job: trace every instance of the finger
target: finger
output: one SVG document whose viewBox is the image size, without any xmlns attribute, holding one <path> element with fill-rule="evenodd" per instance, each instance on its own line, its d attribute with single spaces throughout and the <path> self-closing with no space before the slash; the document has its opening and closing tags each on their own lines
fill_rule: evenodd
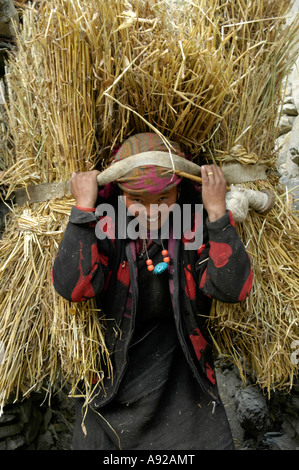
<svg viewBox="0 0 299 470">
<path fill-rule="evenodd" d="M 207 166 L 206 167 L 207 175 L 208 179 L 208 183 L 211 184 L 215 184 L 215 169 L 214 165 L 209 165 Z"/>
<path fill-rule="evenodd" d="M 214 168 L 215 174 L 219 179 L 223 180 L 224 176 L 222 169 L 218 166 L 215 166 Z"/>
<path fill-rule="evenodd" d="M 85 172 L 86 177 L 92 179 L 96 178 L 100 172 L 98 170 L 94 169 L 95 170 L 92 170 Z"/>
<path fill-rule="evenodd" d="M 217 174 L 216 179 L 216 184 L 223 186 L 226 188 L 227 186 L 227 184 L 225 176 L 221 168 L 219 167 L 215 167 L 215 174 Z"/>
<path fill-rule="evenodd" d="M 226 178 L 224 173 L 222 169 L 223 168 L 219 168 L 222 180 L 226 185 L 227 183 Z"/>
<path fill-rule="evenodd" d="M 215 178 L 215 182 L 217 183 L 221 183 L 222 181 L 222 177 L 221 170 L 218 166 L 214 166 L 213 170 L 214 172 Z"/>
<path fill-rule="evenodd" d="M 201 176 L 203 185 L 207 184 L 208 182 L 207 168 L 206 166 L 202 166 L 201 169 Z"/>
<path fill-rule="evenodd" d="M 223 171 L 222 170 L 219 166 L 214 165 L 210 165 L 208 170 L 207 171 L 210 183 L 217 184 L 226 182 Z"/>
</svg>

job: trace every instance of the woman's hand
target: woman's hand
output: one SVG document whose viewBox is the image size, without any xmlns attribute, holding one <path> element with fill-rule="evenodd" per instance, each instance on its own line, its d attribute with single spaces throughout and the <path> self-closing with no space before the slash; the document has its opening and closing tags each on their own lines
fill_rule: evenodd
<svg viewBox="0 0 299 470">
<path fill-rule="evenodd" d="M 211 222 L 215 221 L 225 215 L 226 211 L 225 194 L 226 196 L 226 181 L 222 170 L 220 167 L 213 165 L 207 165 L 202 167 L 201 166 L 202 186 L 202 194 L 203 204 L 208 214 L 209 221 Z"/>
<path fill-rule="evenodd" d="M 76 201 L 76 205 L 81 207 L 88 208 L 94 208 L 95 206 L 98 194 L 98 189 L 97 176 L 100 172 L 94 169 L 93 171 L 78 173 L 73 172 L 71 179 L 71 192 Z"/>
</svg>

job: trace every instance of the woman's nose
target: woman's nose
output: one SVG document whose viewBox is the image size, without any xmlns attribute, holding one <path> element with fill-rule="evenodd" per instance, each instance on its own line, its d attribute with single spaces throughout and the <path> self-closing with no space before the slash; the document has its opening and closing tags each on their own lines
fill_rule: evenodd
<svg viewBox="0 0 299 470">
<path fill-rule="evenodd" d="M 154 206 L 156 205 L 150 204 L 148 205 L 146 205 L 145 209 L 147 217 L 147 218 L 151 218 L 156 217 L 158 213 L 158 208 Z"/>
</svg>

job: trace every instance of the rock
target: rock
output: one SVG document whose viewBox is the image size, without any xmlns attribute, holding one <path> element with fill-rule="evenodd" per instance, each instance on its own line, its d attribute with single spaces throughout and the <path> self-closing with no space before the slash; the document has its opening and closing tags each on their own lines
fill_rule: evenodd
<svg viewBox="0 0 299 470">
<path fill-rule="evenodd" d="M 15 450 L 23 446 L 25 442 L 25 437 L 20 435 L 15 438 L 12 438 L 8 439 L 7 444 L 7 450 Z"/>
<path fill-rule="evenodd" d="M 19 18 L 13 0 L 0 0 L 0 76 L 5 76 L 5 64 L 7 57 L 7 53 L 14 48 L 15 39 L 15 28 L 17 28 L 19 23 Z"/>
<path fill-rule="evenodd" d="M 39 411 L 34 407 L 32 407 L 32 411 L 30 416 L 30 420 L 29 420 L 24 427 L 23 436 L 24 434 L 26 445 L 30 444 L 34 441 L 38 434 L 40 429 L 40 426 L 42 422 L 42 415 L 40 411 Z"/>
<path fill-rule="evenodd" d="M 18 25 L 18 14 L 14 4 L 13 0 L 0 0 L 0 37 L 10 38 L 15 36 L 15 30 L 13 24 L 14 21 Z"/>
<path fill-rule="evenodd" d="M 299 115 L 294 120 L 292 130 L 286 134 L 282 135 L 276 140 L 277 162 L 278 171 L 281 177 L 280 182 L 285 186 L 293 199 L 292 210 L 299 210 L 299 137 Z"/>
<path fill-rule="evenodd" d="M 1 416 L 0 417 L 0 425 L 4 423 L 10 422 L 14 420 L 15 420 L 15 415 L 13 414 L 5 413 Z"/>
<path fill-rule="evenodd" d="M 299 58 L 298 58 L 293 68 L 293 70 L 291 74 L 291 78 L 290 79 L 292 83 L 292 92 L 294 103 L 296 107 L 298 114 L 299 112 Z"/>
<path fill-rule="evenodd" d="M 60 391 L 48 402 L 44 392 L 35 392 L 21 402 L 17 402 L 14 396 L 9 397 L 7 404 L 1 417 L 0 426 L 0 450 L 12 449 L 31 450 L 70 450 L 71 448 L 74 424 L 75 411 L 73 399 L 68 399 L 68 391 Z"/>
<path fill-rule="evenodd" d="M 0 441 L 0 451 L 5 450 L 7 450 L 7 446 L 6 441 Z"/>
<path fill-rule="evenodd" d="M 280 136 L 289 132 L 292 130 L 295 117 L 291 116 L 283 115 L 280 120 L 278 126 L 278 136 Z"/>
<path fill-rule="evenodd" d="M 278 436 L 267 438 L 265 441 L 269 450 L 298 450 L 298 442 L 297 442 L 286 435 L 280 435 L 282 436 Z"/>
<path fill-rule="evenodd" d="M 28 399 L 26 399 L 26 400 L 17 405 L 20 416 L 20 422 L 24 424 L 28 422 L 31 416 L 32 408 L 32 401 Z"/>
<path fill-rule="evenodd" d="M 295 105 L 294 99 L 292 95 L 292 91 L 291 87 L 289 87 L 286 92 L 284 99 L 284 104 L 283 102 L 282 108 L 279 108 L 281 112 L 283 110 L 283 106 L 286 105 Z"/>
<path fill-rule="evenodd" d="M 299 380 L 293 384 L 293 389 L 294 393 L 298 394 L 299 396 Z"/>
<path fill-rule="evenodd" d="M 5 204 L 2 202 L 0 202 L 0 235 L 5 229 L 5 218 L 9 211 L 9 209 L 6 204 Z M 3 356 L 2 350 L 1 349 L 0 356 L 0 363 Z"/>
<path fill-rule="evenodd" d="M 273 391 L 270 398 L 266 397 L 256 384 L 251 384 L 251 378 L 248 373 L 246 387 L 242 382 L 237 367 L 230 365 L 220 359 L 215 362 L 217 381 L 220 395 L 226 411 L 232 432 L 236 450 L 289 450 L 297 448 L 299 451 L 299 416 L 298 408 L 299 390 L 299 381 L 295 380 L 292 390 L 288 393 L 281 391 Z"/>
<path fill-rule="evenodd" d="M 216 370 L 217 382 L 220 395 L 223 402 L 231 430 L 236 450 L 240 450 L 243 446 L 244 432 L 237 417 L 236 410 L 236 403 L 235 398 L 236 392 L 242 388 L 242 384 L 238 373 L 236 367 L 230 368 L 222 368 L 216 364 Z"/>
<path fill-rule="evenodd" d="M 285 164 L 289 147 L 290 143 L 291 136 L 291 132 L 287 132 L 289 133 L 284 134 L 277 139 L 276 140 L 276 144 L 275 142 L 276 147 L 275 149 L 277 153 L 277 166 L 279 167 L 284 164 Z"/>
<path fill-rule="evenodd" d="M 284 421 L 282 425 L 282 430 L 284 435 L 288 435 L 290 438 L 295 439 L 296 439 L 296 428 L 295 430 L 296 424 L 296 420 L 295 418 L 290 416 L 286 416 Z"/>
<path fill-rule="evenodd" d="M 72 433 L 66 432 L 62 433 L 61 433 L 57 442 L 56 443 L 56 449 L 59 450 L 71 450 L 72 448 Z"/>
<path fill-rule="evenodd" d="M 299 176 L 299 168 L 298 166 L 291 157 L 290 153 L 288 152 L 285 165 L 287 174 L 290 178 L 294 178 L 297 176 Z M 299 158 L 299 154 L 297 157 Z"/>
<path fill-rule="evenodd" d="M 46 431 L 45 433 L 40 435 L 37 440 L 37 450 L 51 450 L 55 443 L 51 433 L 49 432 L 51 431 Z"/>
<path fill-rule="evenodd" d="M 16 424 L 12 424 L 0 427 L 0 439 L 18 434 L 22 431 L 23 426 L 19 423 L 14 423 Z"/>
<path fill-rule="evenodd" d="M 298 115 L 298 111 L 296 106 L 294 103 L 293 98 L 291 98 L 288 102 L 283 105 L 282 110 L 283 114 L 285 114 L 289 116 L 296 116 Z"/>
<path fill-rule="evenodd" d="M 5 103 L 5 86 L 2 80 L 0 80 L 0 105 L 4 105 Z M 0 109 L 1 111 L 1 107 Z"/>
<path fill-rule="evenodd" d="M 40 429 L 41 431 L 42 432 L 46 432 L 51 421 L 53 414 L 51 407 L 48 407 L 46 410 L 45 414 L 44 412 L 43 421 Z"/>
<path fill-rule="evenodd" d="M 267 405 L 266 400 L 259 389 L 255 386 L 248 386 L 236 393 L 237 411 L 237 415 L 241 425 L 243 429 L 251 435 L 257 438 L 264 434 L 265 429 L 268 423 L 267 420 Z"/>
<path fill-rule="evenodd" d="M 289 176 L 282 176 L 279 181 L 285 186 L 286 186 L 289 192 L 293 199 L 293 210 L 299 210 L 299 178 L 298 176 L 294 178 L 289 178 Z"/>
<path fill-rule="evenodd" d="M 292 410 L 298 414 L 299 414 L 299 396 L 297 395 L 293 395 L 290 400 L 291 404 Z"/>
<path fill-rule="evenodd" d="M 299 162 L 299 116 L 295 118 L 292 130 L 290 134 L 289 146 L 288 151 L 289 156 L 293 163 L 297 164 L 298 166 Z"/>
</svg>

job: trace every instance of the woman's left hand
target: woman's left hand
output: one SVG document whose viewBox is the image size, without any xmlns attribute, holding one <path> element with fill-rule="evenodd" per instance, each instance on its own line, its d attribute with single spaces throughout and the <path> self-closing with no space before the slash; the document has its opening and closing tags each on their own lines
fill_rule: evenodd
<svg viewBox="0 0 299 470">
<path fill-rule="evenodd" d="M 202 187 L 202 194 L 203 204 L 208 214 L 209 221 L 211 222 L 215 221 L 221 217 L 226 214 L 226 205 L 225 201 L 226 191 L 226 181 L 222 170 L 220 167 L 213 165 L 206 165 L 201 167 Z"/>
</svg>

